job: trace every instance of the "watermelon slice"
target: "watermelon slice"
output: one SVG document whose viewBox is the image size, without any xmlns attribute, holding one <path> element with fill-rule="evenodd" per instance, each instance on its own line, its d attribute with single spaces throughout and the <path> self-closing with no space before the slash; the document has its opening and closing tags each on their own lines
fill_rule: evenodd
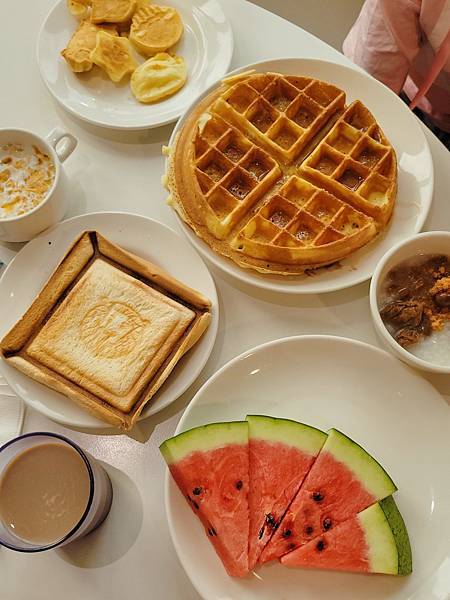
<svg viewBox="0 0 450 600">
<path fill-rule="evenodd" d="M 374 504 L 360 513 L 281 558 L 281 563 L 287 566 L 360 572 L 406 575 L 412 573 L 412 561 L 411 550 L 407 531 L 404 522 L 392 496 L 390 496 L 378 503 Z"/>
<path fill-rule="evenodd" d="M 249 570 L 253 569 L 263 549 L 269 540 L 312 465 L 326 439 L 326 434 L 317 429 L 291 420 L 262 416 L 246 416 L 249 424 L 249 464 L 250 486 L 249 502 L 250 518 L 249 545 Z"/>
<path fill-rule="evenodd" d="M 374 458 L 352 440 L 337 430 L 331 429 L 328 433 L 328 437 L 319 455 L 299 491 L 292 502 L 276 532 L 261 554 L 259 562 L 263 563 L 278 558 L 315 538 L 358 513 L 376 502 L 390 495 L 397 489 L 389 476 Z"/>
<path fill-rule="evenodd" d="M 248 502 L 249 481 L 248 440 L 248 423 L 244 422 L 216 423 L 195 428 L 167 440 L 159 447 L 175 481 L 194 512 L 200 519 L 210 540 L 230 576 L 245 576 L 248 572 L 248 535 L 249 525 Z"/>
</svg>

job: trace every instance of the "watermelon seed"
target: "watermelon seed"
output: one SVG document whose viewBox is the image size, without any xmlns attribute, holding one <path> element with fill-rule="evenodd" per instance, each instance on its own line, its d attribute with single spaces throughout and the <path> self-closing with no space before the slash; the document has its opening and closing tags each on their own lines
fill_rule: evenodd
<svg viewBox="0 0 450 600">
<path fill-rule="evenodd" d="M 309 535 L 313 533 L 314 530 L 312 526 L 307 526 L 305 529 L 305 533 Z"/>
<path fill-rule="evenodd" d="M 319 551 L 323 551 L 325 548 L 325 542 L 323 540 L 319 540 L 316 545 L 317 550 Z"/>
<path fill-rule="evenodd" d="M 292 532 L 290 529 L 287 529 L 283 531 L 282 536 L 285 538 L 287 538 L 291 536 Z"/>
<path fill-rule="evenodd" d="M 236 482 L 236 486 L 235 486 L 237 490 L 241 490 L 241 489 L 243 486 L 243 482 L 240 480 Z"/>
<path fill-rule="evenodd" d="M 260 530 L 259 533 L 258 539 L 262 539 L 264 532 L 264 530 L 265 526 L 263 525 Z"/>
<path fill-rule="evenodd" d="M 319 502 L 323 500 L 324 498 L 323 494 L 322 494 L 319 492 L 313 492 L 312 497 L 314 501 Z"/>
<path fill-rule="evenodd" d="M 202 490 L 202 488 L 200 487 L 195 487 L 193 490 L 193 494 L 197 496 L 201 494 Z"/>
<path fill-rule="evenodd" d="M 199 507 L 198 503 L 193 500 L 188 494 L 187 497 L 187 498 L 189 502 L 193 505 L 196 510 L 200 509 L 199 508 Z"/>
<path fill-rule="evenodd" d="M 324 530 L 327 530 L 331 528 L 332 524 L 332 522 L 330 518 L 325 518 L 323 522 L 323 526 Z"/>
<path fill-rule="evenodd" d="M 273 528 L 276 528 L 277 524 L 275 517 L 270 513 L 266 514 L 266 524 Z"/>
<path fill-rule="evenodd" d="M 210 527 L 209 529 L 208 527 L 208 532 L 210 536 L 217 536 L 217 533 L 215 529 L 213 528 L 215 527 Z"/>
</svg>

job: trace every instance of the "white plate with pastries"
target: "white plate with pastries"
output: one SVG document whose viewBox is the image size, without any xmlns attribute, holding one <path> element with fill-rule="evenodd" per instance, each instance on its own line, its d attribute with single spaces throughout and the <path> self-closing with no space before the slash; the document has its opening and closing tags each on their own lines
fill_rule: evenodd
<svg viewBox="0 0 450 600">
<path fill-rule="evenodd" d="M 92 124 L 113 129 L 132 130 L 152 128 L 175 121 L 199 94 L 228 71 L 233 51 L 233 37 L 232 30 L 217 0 L 165 0 L 160 4 L 174 9 L 179 13 L 184 29 L 179 41 L 166 51 L 184 59 L 187 71 L 187 80 L 181 89 L 167 98 L 151 103 L 141 103 L 134 96 L 130 87 L 130 76 L 126 74 L 120 83 L 113 83 L 104 70 L 95 65 L 86 72 L 74 73 L 61 55 L 79 24 L 78 19 L 70 13 L 66 0 L 59 0 L 46 17 L 38 36 L 37 59 L 42 78 L 49 91 L 58 102 L 72 114 Z M 145 57 L 130 43 L 130 54 L 139 66 L 152 54 Z M 89 0 L 80 0 L 81 5 L 89 4 Z M 90 19 L 88 11 L 83 18 Z"/>
<path fill-rule="evenodd" d="M 218 301 L 214 282 L 204 263 L 190 245 L 165 225 L 145 217 L 127 213 L 102 212 L 74 217 L 43 233 L 27 244 L 8 266 L 0 280 L 0 301 L 4 316 L 0 325 L 0 339 L 7 335 L 21 318 L 22 327 L 27 321 L 28 310 L 38 297 L 42 301 L 49 292 L 52 307 L 30 336 L 31 343 L 26 342 L 27 353 L 44 328 L 56 324 L 56 329 L 48 332 L 53 343 L 65 327 L 59 345 L 44 349 L 44 357 L 30 359 L 35 366 L 42 366 L 51 379 L 29 376 L 11 364 L 8 358 L 0 361 L 2 373 L 12 388 L 29 406 L 50 418 L 65 425 L 84 428 L 99 428 L 112 427 L 101 413 L 104 407 L 111 408 L 104 392 L 114 393 L 144 355 L 151 354 L 156 347 L 161 359 L 148 381 L 152 382 L 170 367 L 169 374 L 160 388 L 137 412 L 131 423 L 126 413 L 121 427 L 130 428 L 134 423 L 163 409 L 179 397 L 195 380 L 208 360 L 216 338 L 218 323 Z M 80 304 L 73 292 L 89 283 L 84 272 L 72 288 L 66 286 L 58 291 L 61 279 L 54 276 L 63 256 L 67 275 L 72 278 L 74 270 L 68 250 L 82 233 L 95 231 L 97 237 L 109 240 L 115 248 L 135 255 L 144 264 L 153 263 L 154 283 L 132 264 L 96 255 L 87 270 L 94 285 L 105 276 L 101 273 L 94 273 L 95 264 L 101 263 L 104 269 L 108 261 L 120 277 L 136 278 L 138 287 L 146 287 L 147 300 L 136 290 L 129 295 L 116 278 L 114 286 L 97 290 L 94 295 L 81 295 L 81 303 L 86 302 L 88 312 L 83 316 L 75 306 Z M 184 289 L 208 300 L 208 327 L 202 327 L 200 336 L 193 335 L 193 344 L 185 344 L 194 329 L 195 319 L 180 333 L 174 332 L 183 320 L 177 315 L 194 308 L 194 302 L 185 302 Z M 73 373 L 81 373 L 87 368 L 85 382 L 89 380 L 100 386 L 100 392 L 83 384 L 77 388 L 85 393 L 80 404 L 91 409 L 87 411 L 80 406 L 79 397 L 55 391 L 54 380 L 80 383 Z M 144 342 L 145 351 L 132 357 L 143 339 L 143 318 L 149 335 Z M 124 339 L 127 343 L 126 360 L 114 351 Z M 98 419 L 89 404 L 89 396 L 98 402 L 101 409 Z M 161 303 L 163 293 L 165 303 L 175 308 L 177 314 L 174 319 Z M 72 294 L 74 312 L 62 314 Z M 112 376 L 110 380 L 100 374 L 104 366 Z M 148 368 L 139 366 L 136 381 Z M 49 365 L 45 360 L 53 357 L 60 363 Z M 142 388 L 141 400 L 149 389 L 147 382 Z M 184 345 L 183 349 L 193 346 L 185 355 L 177 350 Z M 47 292 L 44 286 L 51 276 L 52 284 Z M 69 331 L 75 323 L 80 336 Z M 95 350 L 88 362 L 82 355 L 89 356 L 90 348 Z M 173 288 L 167 288 L 164 279 L 166 275 Z M 123 411 L 133 416 L 134 407 Z M 36 311 L 32 311 L 32 319 L 36 319 Z M 83 346 L 78 345 L 80 340 L 87 343 Z M 100 301 L 94 296 L 100 292 Z M 118 396 L 126 397 L 120 390 Z M 118 376 L 124 367 L 123 376 Z"/>
<path fill-rule="evenodd" d="M 398 242 L 420 231 L 424 224 L 431 205 L 433 194 L 433 165 L 430 151 L 419 121 L 402 100 L 386 87 L 362 71 L 335 63 L 310 58 L 279 58 L 245 66 L 230 73 L 230 86 L 236 83 L 232 76 L 247 72 L 277 74 L 323 81 L 345 92 L 347 106 L 359 99 L 369 109 L 395 151 L 397 162 L 397 192 L 392 216 L 383 229 L 370 242 L 343 258 L 331 261 L 328 266 L 314 270 L 307 269 L 304 275 L 276 274 L 274 270 L 264 273 L 250 266 L 248 259 L 258 255 L 249 253 L 245 254 L 246 268 L 240 265 L 238 252 L 233 251 L 233 243 L 238 243 L 243 238 L 236 236 L 237 227 L 224 237 L 229 246 L 221 251 L 222 237 L 219 243 L 203 230 L 199 236 L 192 227 L 192 222 L 199 222 L 197 217 L 180 218 L 183 209 L 175 213 L 180 227 L 191 242 L 206 259 L 231 276 L 249 285 L 276 292 L 291 294 L 315 294 L 341 290 L 365 281 L 371 277 L 378 262 L 385 252 Z M 170 162 L 177 153 L 176 141 L 190 126 L 190 117 L 201 103 L 215 89 L 214 85 L 200 96 L 177 123 L 169 142 L 172 152 L 165 167 L 170 169 Z M 257 212 L 259 200 L 248 212 L 243 221 Z M 248 154 L 244 154 L 239 165 L 245 166 Z M 211 195 L 216 193 L 220 181 L 212 187 Z M 269 256 L 264 256 L 260 262 L 270 261 Z M 293 107 L 298 98 L 294 98 L 288 108 Z M 303 164 L 315 155 L 312 151 Z M 186 148 L 188 143 L 184 140 L 180 147 Z M 270 265 L 258 264 L 263 270 Z M 328 142 L 327 134 L 320 139 Z M 248 108 L 250 112 L 258 99 Z M 218 247 L 218 251 L 213 250 L 213 243 Z M 269 131 L 276 128 L 277 121 Z M 288 161 L 288 170 L 293 167 Z M 177 164 L 177 173 L 182 172 Z M 289 187 L 290 179 L 284 187 Z M 335 172 L 339 173 L 340 164 Z M 177 202 L 171 202 L 176 208 Z M 241 133 L 244 127 L 241 123 Z"/>
</svg>

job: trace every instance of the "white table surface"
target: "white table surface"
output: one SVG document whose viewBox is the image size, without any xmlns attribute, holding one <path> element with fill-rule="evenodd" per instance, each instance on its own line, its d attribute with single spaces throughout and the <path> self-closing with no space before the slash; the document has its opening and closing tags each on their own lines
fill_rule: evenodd
<svg viewBox="0 0 450 600">
<path fill-rule="evenodd" d="M 109 518 L 97 532 L 64 550 L 32 555 L 19 554 L 0 548 L 0 599 L 5 600 L 63 599 L 116 600 L 142 598 L 161 600 L 191 600 L 199 598 L 178 561 L 169 536 L 164 507 L 164 465 L 157 446 L 172 434 L 186 405 L 203 382 L 229 359 L 262 342 L 294 334 L 323 333 L 347 336 L 374 344 L 378 344 L 371 322 L 368 300 L 368 282 L 349 290 L 320 296 L 292 297 L 259 291 L 235 282 L 212 269 L 218 290 L 221 310 L 219 332 L 214 350 L 202 374 L 190 389 L 169 408 L 139 424 L 131 436 L 119 434 L 106 435 L 70 430 L 54 423 L 32 411 L 27 411 L 24 431 L 45 430 L 66 434 L 107 464 L 115 489 L 115 501 Z M 71 117 L 52 101 L 39 77 L 35 56 L 37 31 L 54 0 L 0 0 L 2 31 L 0 46 L 1 89 L 0 98 L 0 127 L 24 127 L 45 135 L 55 124 L 64 127 L 79 139 L 79 146 L 65 165 L 72 184 L 72 205 L 69 216 L 95 211 L 122 210 L 148 215 L 176 228 L 175 220 L 165 203 L 166 194 L 159 183 L 163 168 L 161 147 L 169 138 L 171 126 L 140 133 L 111 132 L 87 125 Z M 243 0 L 223 0 L 223 6 L 234 29 L 235 47 L 232 67 L 270 58 L 292 56 L 322 58 L 348 64 L 347 60 L 334 49 L 297 27 Z M 435 169 L 435 199 L 425 229 L 450 229 L 449 191 L 450 187 L 450 155 L 441 143 L 424 127 L 432 152 Z M 450 395 L 450 377 L 429 376 L 441 393 Z M 0 246 L 0 259 L 17 251 L 18 246 Z"/>
</svg>

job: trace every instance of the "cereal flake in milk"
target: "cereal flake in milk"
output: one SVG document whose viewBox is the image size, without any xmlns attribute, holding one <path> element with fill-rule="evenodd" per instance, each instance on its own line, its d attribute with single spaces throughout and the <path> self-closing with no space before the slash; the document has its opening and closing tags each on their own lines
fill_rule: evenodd
<svg viewBox="0 0 450 600">
<path fill-rule="evenodd" d="M 7 143 L 0 146 L 0 219 L 19 216 L 28 212 L 43 202 L 54 181 L 55 173 L 55 166 L 51 157 L 34 145 L 26 144 L 27 145 Z"/>
</svg>

